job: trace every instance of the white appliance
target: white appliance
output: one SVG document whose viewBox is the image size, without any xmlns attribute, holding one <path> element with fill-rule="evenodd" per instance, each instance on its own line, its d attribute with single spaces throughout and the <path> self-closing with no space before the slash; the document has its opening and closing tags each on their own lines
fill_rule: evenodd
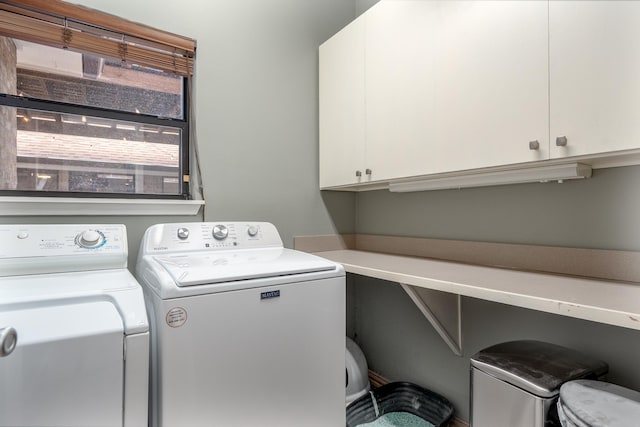
<svg viewBox="0 0 640 427">
<path fill-rule="evenodd" d="M 347 336 L 346 341 L 346 406 L 353 402 L 362 396 L 368 393 L 371 389 L 368 374 L 368 365 L 364 354 L 358 345 L 352 339 Z"/>
<path fill-rule="evenodd" d="M 156 225 L 146 231 L 141 245 L 136 273 L 144 288 L 151 320 L 152 365 L 151 388 L 151 425 L 167 427 L 190 426 L 246 427 L 250 426 L 311 427 L 345 426 L 345 275 L 341 266 L 310 254 L 284 248 L 276 228 L 267 222 L 229 222 L 225 223 L 193 223 Z"/>
<path fill-rule="evenodd" d="M 62 426 L 69 427 L 114 426 L 137 427 L 148 425 L 149 328 L 142 289 L 126 268 L 127 258 L 126 228 L 122 225 L 0 225 L 0 346 L 0 426 Z"/>
</svg>

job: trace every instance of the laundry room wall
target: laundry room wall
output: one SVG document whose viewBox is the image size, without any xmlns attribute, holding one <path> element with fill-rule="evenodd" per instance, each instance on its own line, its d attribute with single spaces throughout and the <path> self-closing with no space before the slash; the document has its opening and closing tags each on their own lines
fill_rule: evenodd
<svg viewBox="0 0 640 427">
<path fill-rule="evenodd" d="M 159 2 L 152 0 L 82 0 L 77 3 L 154 27 L 197 39 L 195 93 L 197 128 L 206 201 L 204 212 L 196 216 L 102 217 L 0 217 L 0 223 L 125 223 L 128 229 L 130 244 L 130 267 L 134 266 L 140 238 L 147 226 L 161 222 L 235 220 L 270 221 L 278 227 L 286 246 L 292 246 L 292 236 L 354 231 L 354 195 L 347 193 L 321 194 L 318 189 L 318 46 L 355 17 L 355 6 L 352 0 L 301 1 L 297 0 L 244 0 L 240 1 L 206 0 L 185 0 L 177 2 Z"/>
</svg>

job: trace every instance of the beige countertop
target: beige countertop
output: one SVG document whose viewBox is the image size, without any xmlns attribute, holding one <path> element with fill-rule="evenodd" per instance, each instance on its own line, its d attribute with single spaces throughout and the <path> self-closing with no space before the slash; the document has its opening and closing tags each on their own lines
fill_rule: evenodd
<svg viewBox="0 0 640 427">
<path fill-rule="evenodd" d="M 640 330 L 640 284 L 543 273 L 474 265 L 416 257 L 352 250 L 319 251 L 315 254 L 344 265 L 347 272 L 386 280 L 416 287 L 430 289 L 582 319 L 633 329 Z"/>
</svg>

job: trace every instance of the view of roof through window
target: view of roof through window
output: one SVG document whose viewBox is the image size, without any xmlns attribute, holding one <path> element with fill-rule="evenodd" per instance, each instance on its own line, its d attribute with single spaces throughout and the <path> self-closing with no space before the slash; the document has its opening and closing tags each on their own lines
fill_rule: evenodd
<svg viewBox="0 0 640 427">
<path fill-rule="evenodd" d="M 1 156 L 2 167 L 13 172 L 0 180 L 0 190 L 178 195 L 182 194 L 181 147 L 184 136 L 184 120 L 183 77 L 169 73 L 114 60 L 0 36 L 0 72 L 5 83 L 0 83 L 0 92 L 33 102 L 25 104 L 0 106 L 2 150 L 6 153 L 14 152 L 15 156 Z"/>
</svg>

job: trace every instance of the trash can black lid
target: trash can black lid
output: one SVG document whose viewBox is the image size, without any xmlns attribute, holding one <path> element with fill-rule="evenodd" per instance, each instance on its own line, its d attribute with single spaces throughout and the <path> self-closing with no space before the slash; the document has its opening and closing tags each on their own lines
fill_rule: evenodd
<svg viewBox="0 0 640 427">
<path fill-rule="evenodd" d="M 568 381 L 583 378 L 596 378 L 608 372 L 608 366 L 605 362 L 586 355 L 575 350 L 549 343 L 529 340 L 522 340 L 498 344 L 480 351 L 471 358 L 471 365 L 476 368 L 492 376 L 540 397 L 552 397 L 557 395 L 562 384 Z"/>
</svg>

